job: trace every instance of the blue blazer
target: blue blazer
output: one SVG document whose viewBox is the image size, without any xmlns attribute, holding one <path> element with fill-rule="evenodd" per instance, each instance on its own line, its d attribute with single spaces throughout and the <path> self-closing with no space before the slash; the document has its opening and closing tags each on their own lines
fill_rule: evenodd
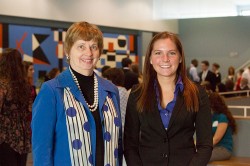
<svg viewBox="0 0 250 166">
<path fill-rule="evenodd" d="M 73 79 L 69 70 L 67 69 L 54 79 L 51 80 L 44 83 L 43 84 L 39 93 L 33 105 L 32 112 L 32 143 L 33 161 L 35 166 L 40 165 L 48 165 L 50 166 L 55 165 L 66 166 L 70 166 L 71 164 L 68 140 L 68 136 L 63 96 L 64 90 L 65 87 L 69 87 L 71 92 L 77 100 L 81 102 L 85 108 L 86 114 L 89 115 L 91 141 L 95 143 L 96 136 L 95 129 L 95 124 L 94 119 L 89 110 L 85 101 Z M 117 111 L 120 119 L 119 94 L 117 87 L 110 82 L 98 76 L 97 75 L 98 81 L 99 107 L 99 112 L 102 121 L 103 117 L 101 109 L 104 104 L 106 97 L 108 94 L 111 96 Z M 120 124 L 119 141 L 119 163 L 123 162 L 122 161 L 122 137 L 121 126 Z M 94 155 L 95 153 L 95 145 L 92 144 L 92 149 Z"/>
</svg>

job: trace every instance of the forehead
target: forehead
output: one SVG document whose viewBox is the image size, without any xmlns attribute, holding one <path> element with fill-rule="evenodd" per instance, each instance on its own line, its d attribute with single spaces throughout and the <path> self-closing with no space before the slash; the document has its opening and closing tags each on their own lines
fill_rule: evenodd
<svg viewBox="0 0 250 166">
<path fill-rule="evenodd" d="M 79 39 L 75 41 L 75 44 L 88 44 L 92 45 L 93 44 L 97 44 L 97 42 L 93 40 L 87 41 L 86 41 L 82 39 Z"/>
<path fill-rule="evenodd" d="M 156 40 L 154 44 L 153 45 L 153 50 L 158 49 L 156 50 L 160 49 L 158 50 L 163 50 L 167 49 L 168 50 L 172 50 L 172 49 L 176 50 L 176 45 L 170 38 L 166 38 L 164 39 L 160 39 Z"/>
</svg>

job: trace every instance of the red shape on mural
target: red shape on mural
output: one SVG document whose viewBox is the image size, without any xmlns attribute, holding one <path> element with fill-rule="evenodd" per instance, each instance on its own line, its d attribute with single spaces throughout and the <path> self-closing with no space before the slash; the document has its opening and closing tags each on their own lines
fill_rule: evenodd
<svg viewBox="0 0 250 166">
<path fill-rule="evenodd" d="M 134 36 L 133 35 L 129 35 L 129 44 L 130 42 L 129 47 L 130 51 L 134 51 Z"/>
<path fill-rule="evenodd" d="M 113 43 L 110 43 L 109 41 L 108 46 L 108 51 L 110 52 L 114 52 L 114 47 Z"/>
<path fill-rule="evenodd" d="M 27 32 L 25 32 L 20 40 L 21 41 L 16 40 L 16 49 L 18 49 L 22 55 L 23 53 L 24 55 L 24 52 L 22 48 L 22 44 L 24 40 L 27 36 Z"/>
<path fill-rule="evenodd" d="M 36 59 L 38 58 L 33 58 L 33 63 L 36 64 L 41 64 L 50 65 L 42 60 Z"/>
</svg>

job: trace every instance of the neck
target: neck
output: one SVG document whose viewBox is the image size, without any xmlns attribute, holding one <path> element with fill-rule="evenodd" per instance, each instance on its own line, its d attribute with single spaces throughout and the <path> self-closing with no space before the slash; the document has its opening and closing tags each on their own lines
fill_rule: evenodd
<svg viewBox="0 0 250 166">
<path fill-rule="evenodd" d="M 89 76 L 93 75 L 93 69 L 87 70 L 81 70 L 77 68 L 75 68 L 75 67 L 70 65 L 71 70 L 72 69 L 78 73 L 85 76 Z"/>
<path fill-rule="evenodd" d="M 171 77 L 161 77 L 157 76 L 158 81 L 160 86 L 163 92 L 164 91 L 174 91 L 175 87 L 175 77 L 177 76 Z"/>
</svg>

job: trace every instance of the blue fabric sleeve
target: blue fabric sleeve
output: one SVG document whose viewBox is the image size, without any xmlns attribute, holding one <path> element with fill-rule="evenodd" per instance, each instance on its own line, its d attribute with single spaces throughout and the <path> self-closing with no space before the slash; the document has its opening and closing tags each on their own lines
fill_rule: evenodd
<svg viewBox="0 0 250 166">
<path fill-rule="evenodd" d="M 228 123 L 228 120 L 225 114 L 219 114 L 218 121 L 218 123 Z"/>
<path fill-rule="evenodd" d="M 56 123 L 57 116 L 56 111 L 56 98 L 52 88 L 46 83 L 44 83 L 33 105 L 32 112 L 32 125 L 31 123 L 32 131 L 32 144 L 33 158 L 33 162 L 35 166 L 43 165 L 43 166 L 47 165 L 50 166 L 54 165 L 53 160 L 54 162 L 53 155 L 53 150 L 54 134 Z"/>
</svg>

